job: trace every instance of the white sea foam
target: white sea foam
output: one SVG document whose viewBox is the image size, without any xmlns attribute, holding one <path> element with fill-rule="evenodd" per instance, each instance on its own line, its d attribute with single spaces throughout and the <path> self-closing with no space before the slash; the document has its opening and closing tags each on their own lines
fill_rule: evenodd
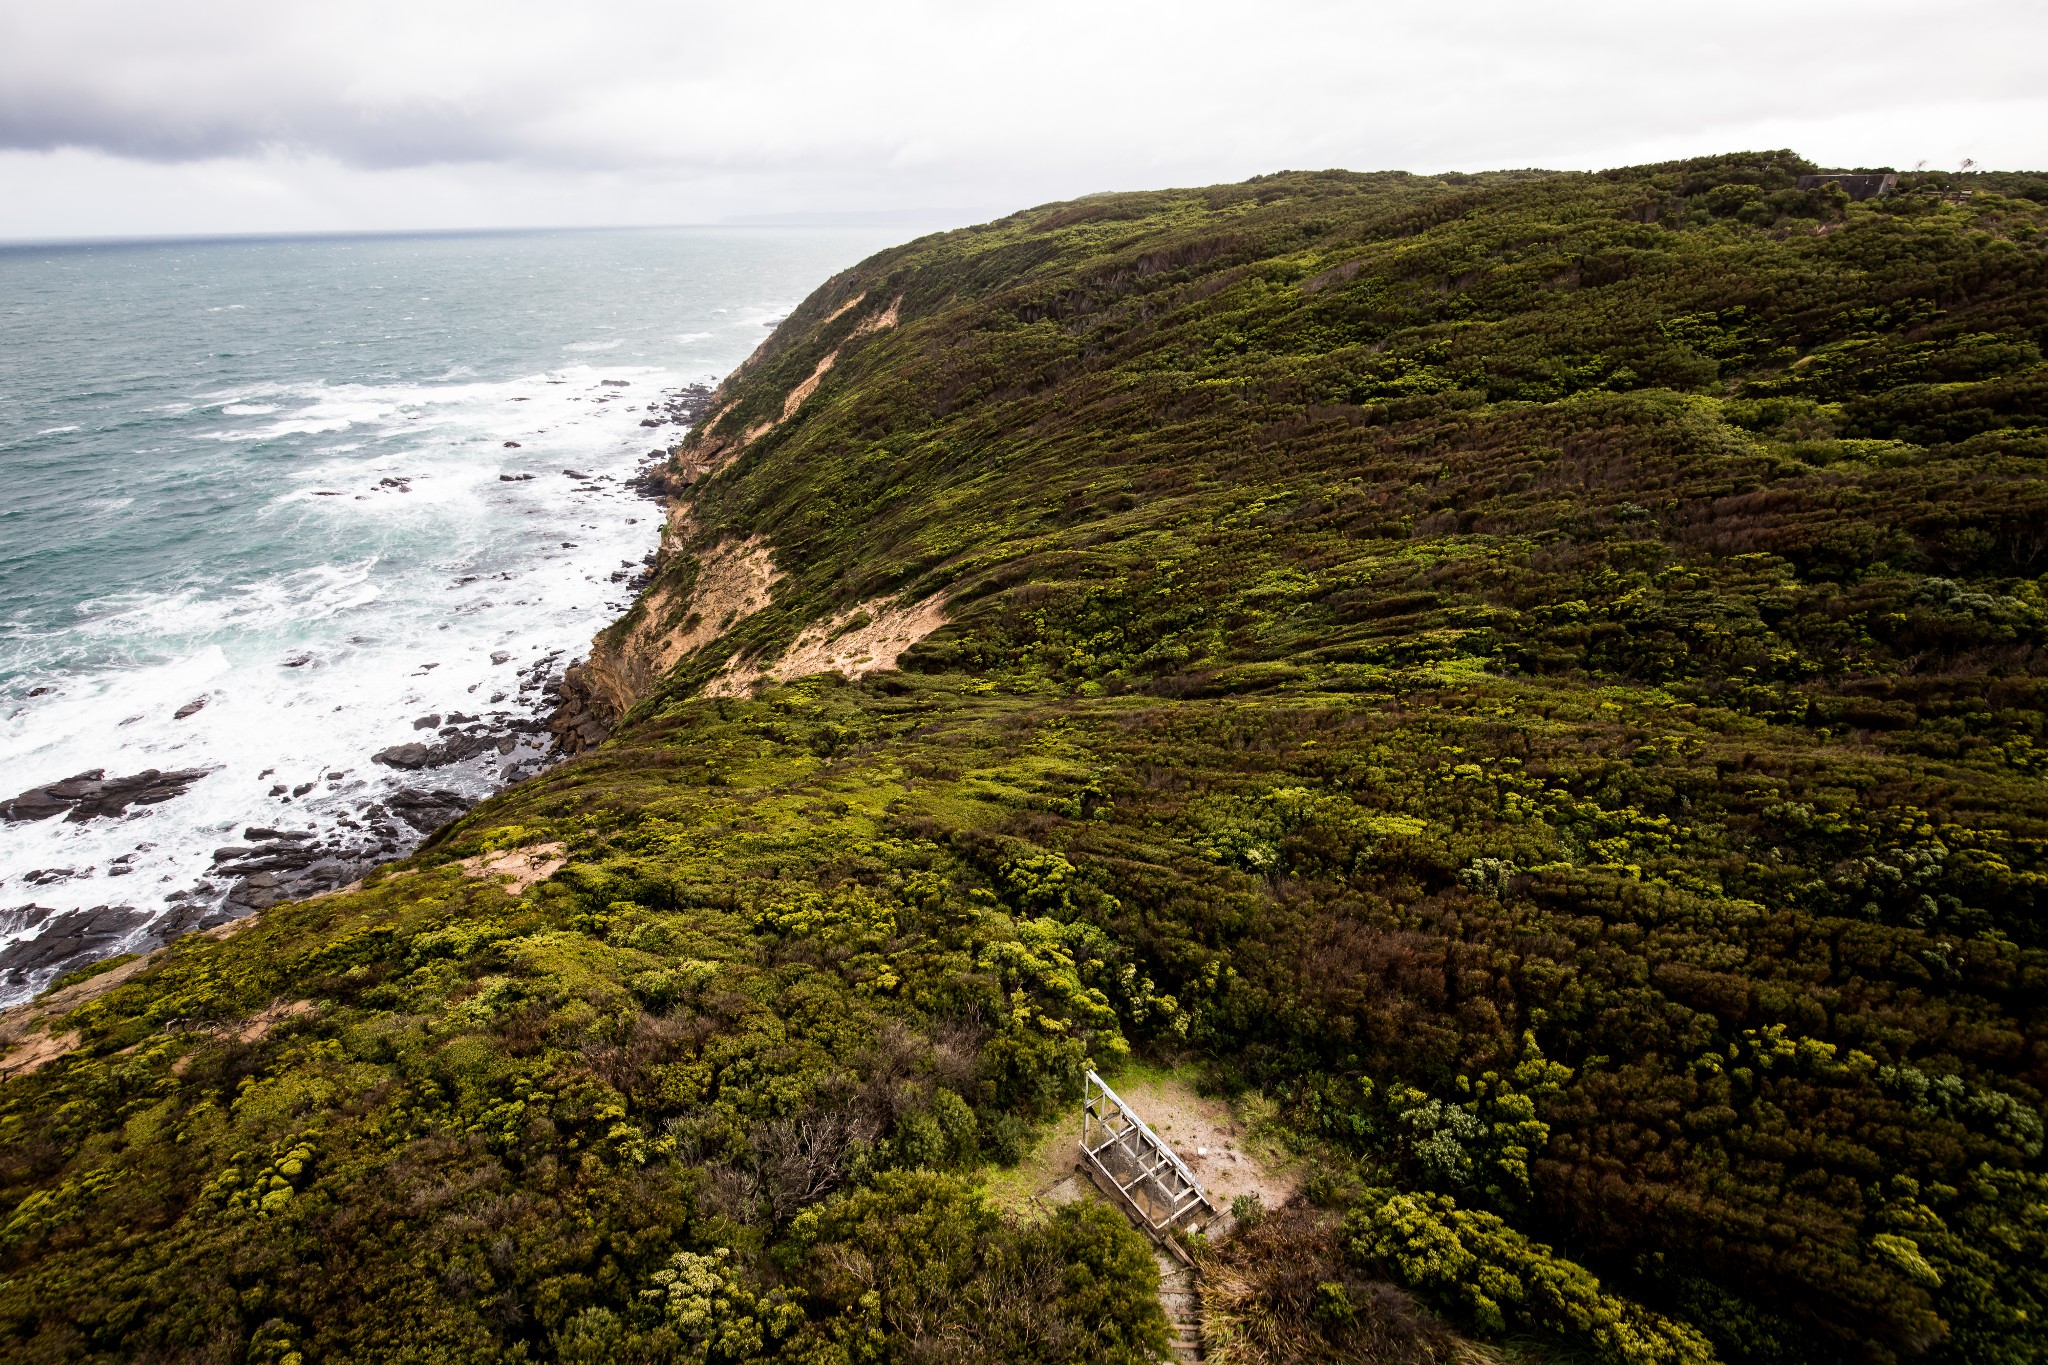
<svg viewBox="0 0 2048 1365">
<path fill-rule="evenodd" d="M 681 433 L 638 426 L 661 389 L 736 365 L 813 283 L 884 242 L 805 235 L 717 238 L 691 233 L 549 237 L 187 246 L 68 260 L 60 280 L 37 258 L 0 266 L 35 278 L 8 363 L 24 378 L 0 409 L 0 513 L 9 517 L 9 549 L 0 566 L 0 798 L 85 771 L 204 770 L 184 794 L 119 818 L 0 824 L 0 926 L 20 926 L 31 903 L 58 912 L 116 904 L 159 915 L 177 892 L 205 884 L 200 906 L 218 907 L 234 874 L 216 875 L 212 852 L 256 825 L 368 839 L 362 807 L 405 786 L 480 796 L 542 757 L 534 743 L 425 771 L 398 772 L 370 761 L 382 748 L 442 738 L 412 721 L 459 712 L 528 739 L 547 702 L 540 688 L 630 601 L 624 575 L 654 544 L 661 516 L 628 490 L 639 456 Z M 611 262 L 632 287 L 592 293 L 591 262 Z M 392 853 L 419 837 L 384 821 Z M 0 997 L 25 988 L 11 965 Z"/>
<path fill-rule="evenodd" d="M 0 724 L 0 767 L 14 792 L 98 768 L 119 777 L 148 768 L 208 770 L 181 798 L 80 824 L 57 818 L 9 826 L 0 842 L 0 901 L 61 911 L 115 903 L 160 913 L 169 894 L 206 884 L 216 900 L 232 879 L 216 875 L 211 853 L 253 825 L 338 832 L 371 801 L 408 786 L 485 796 L 513 766 L 538 759 L 535 744 L 424 772 L 398 772 L 369 761 L 383 747 L 434 737 L 411 724 L 423 715 L 534 716 L 544 703 L 537 687 L 520 693 L 521 670 L 559 671 L 629 599 L 610 575 L 652 550 L 660 517 L 628 487 L 646 445 L 637 403 L 678 378 L 656 369 L 578 365 L 508 381 L 276 386 L 221 409 L 269 408 L 264 426 L 199 438 L 265 442 L 345 429 L 357 440 L 311 452 L 286 472 L 260 515 L 268 531 L 346 547 L 383 546 L 300 569 L 191 581 L 169 591 L 116 593 L 79 603 L 71 643 L 111 663 L 56 678 L 54 693 L 28 700 Z M 535 476 L 505 483 L 500 472 Z"/>
</svg>

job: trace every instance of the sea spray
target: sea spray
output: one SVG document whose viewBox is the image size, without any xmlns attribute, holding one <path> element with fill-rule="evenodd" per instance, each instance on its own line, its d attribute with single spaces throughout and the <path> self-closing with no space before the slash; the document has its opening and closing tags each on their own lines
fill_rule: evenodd
<svg viewBox="0 0 2048 1365">
<path fill-rule="evenodd" d="M 80 251 L 0 251 L 0 328 L 9 358 L 0 405 L 0 522 L 8 536 L 0 573 L 0 801 L 81 776 L 203 771 L 174 797 L 83 820 L 60 815 L 0 822 L 0 1004 L 30 994 L 67 966 L 347 879 L 543 761 L 552 682 L 626 602 L 658 535 L 660 512 L 633 489 L 643 463 L 683 433 L 685 386 L 729 370 L 804 289 L 872 244 L 858 235 L 633 233 L 208 244 Z"/>
</svg>

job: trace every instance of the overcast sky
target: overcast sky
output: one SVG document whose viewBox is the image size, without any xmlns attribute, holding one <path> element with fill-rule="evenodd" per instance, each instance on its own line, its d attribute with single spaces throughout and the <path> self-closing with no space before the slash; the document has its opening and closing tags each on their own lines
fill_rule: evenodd
<svg viewBox="0 0 2048 1365">
<path fill-rule="evenodd" d="M 753 221 L 788 215 L 884 215 L 906 224 L 963 222 L 1091 191 L 1219 182 L 1284 168 L 1596 168 L 1744 148 L 1792 147 L 1827 165 L 2048 167 L 2048 4 L 2041 0 L 1577 0 L 1348 0 L 951 0 L 612 0 L 184 0 L 0 0 L 0 237 Z"/>
</svg>

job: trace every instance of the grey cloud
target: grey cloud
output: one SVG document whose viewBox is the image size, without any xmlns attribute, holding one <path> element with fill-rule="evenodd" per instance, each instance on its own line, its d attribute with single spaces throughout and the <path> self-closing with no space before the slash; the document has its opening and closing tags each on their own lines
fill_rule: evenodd
<svg viewBox="0 0 2048 1365">
<path fill-rule="evenodd" d="M 187 0 L 75 0 L 63 5 L 0 4 L 0 153 L 109 157 L 156 169 L 233 162 L 331 198 L 449 187 L 450 203 L 610 206 L 637 219 L 885 209 L 904 204 L 1016 203 L 1099 188 L 1215 181 L 1293 165 L 1470 169 L 1502 165 L 1587 166 L 1768 143 L 1859 163 L 1971 155 L 2048 165 L 2048 98 L 2038 78 L 2048 20 L 2037 0 L 1551 0 L 1264 0 L 1004 0 L 748 0 L 610 0 L 603 8 L 529 0 Z"/>
<path fill-rule="evenodd" d="M 304 110 L 138 107 L 95 97 L 96 92 L 65 90 L 40 99 L 32 92 L 0 97 L 0 146 L 35 151 L 82 147 L 135 159 L 172 162 L 254 155 L 276 150 L 329 155 L 347 164 L 378 169 L 450 162 L 517 159 L 528 150 L 516 126 L 474 111 L 423 104 L 373 110 L 341 108 Z"/>
</svg>

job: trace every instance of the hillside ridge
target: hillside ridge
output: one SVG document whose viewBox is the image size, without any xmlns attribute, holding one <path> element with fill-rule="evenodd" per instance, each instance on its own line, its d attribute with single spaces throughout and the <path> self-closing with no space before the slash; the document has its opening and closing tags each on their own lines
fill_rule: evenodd
<svg viewBox="0 0 2048 1365">
<path fill-rule="evenodd" d="M 1446 1362 L 1505 1352 L 1564 1362 L 2031 1362 L 2048 1355 L 2048 941 L 2040 906 L 2048 880 L 2048 175 L 1901 175 L 1896 193 L 1855 202 L 1791 152 L 1752 152 L 1596 173 L 1300 173 L 1048 205 L 883 251 L 821 285 L 726 382 L 663 473 L 673 508 L 652 581 L 595 646 L 558 725 L 575 757 L 487 802 L 355 891 L 272 908 L 228 939 L 187 939 L 45 1026 L 76 1046 L 0 1089 L 0 1355 L 28 1360 L 1129 1361 L 1159 1360 L 1170 1341 L 1147 1245 L 1099 1205 L 1006 1215 L 982 1183 L 1068 1124 L 1084 1071 L 1167 1063 L 1229 1099 L 1309 1172 L 1298 1198 L 1212 1248 L 1211 1360 Z"/>
</svg>

